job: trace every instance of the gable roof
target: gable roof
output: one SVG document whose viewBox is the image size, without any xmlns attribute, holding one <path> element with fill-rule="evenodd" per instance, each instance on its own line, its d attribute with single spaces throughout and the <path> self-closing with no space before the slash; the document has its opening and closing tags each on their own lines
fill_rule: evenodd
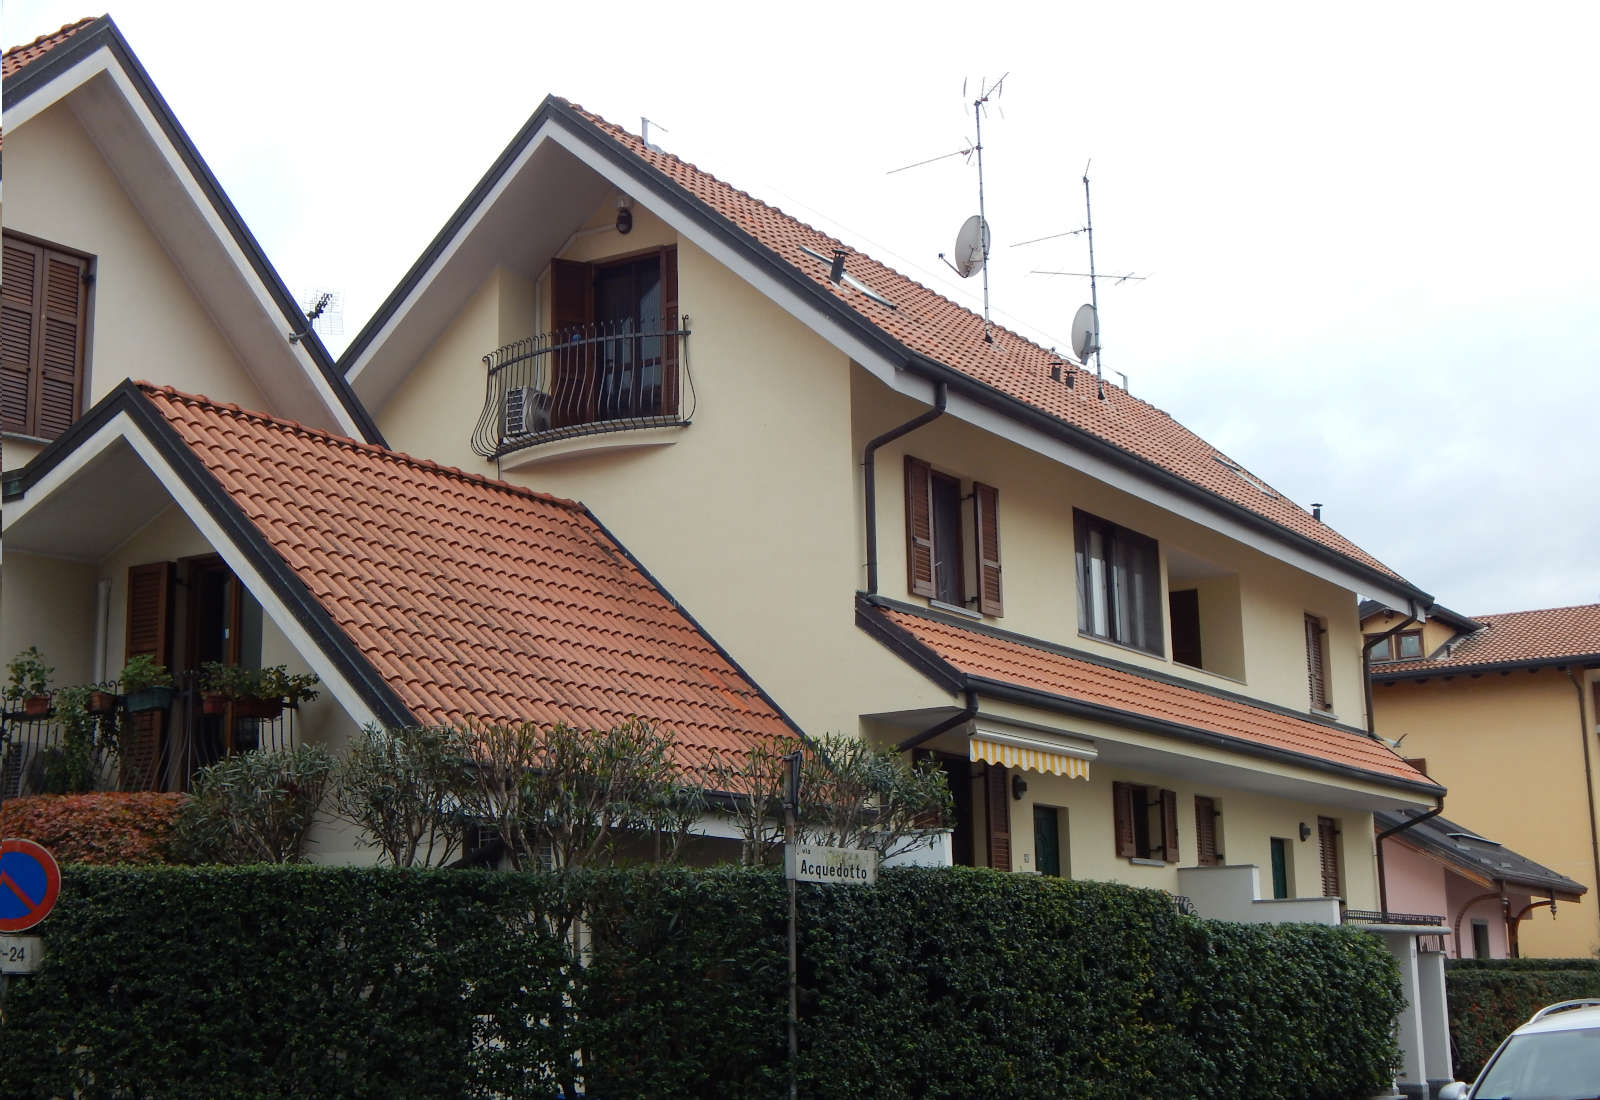
<svg viewBox="0 0 1600 1100">
<path fill-rule="evenodd" d="M 1439 621 L 1459 631 L 1477 629 L 1482 625 L 1474 620 L 1450 609 L 1439 603 L 1433 603 L 1427 610 L 1427 618 L 1431 621 Z M 1383 613 L 1396 614 L 1394 610 L 1380 601 L 1364 598 L 1358 602 L 1358 617 L 1364 625 L 1369 618 Z"/>
<path fill-rule="evenodd" d="M 149 141 L 167 143 L 186 172 L 199 201 L 220 232 L 237 250 L 254 285 L 251 290 L 261 307 L 269 303 L 278 316 L 272 320 L 270 340 L 283 341 L 288 349 L 277 361 L 286 367 L 289 359 L 315 378 L 316 400 L 331 413 L 370 442 L 383 443 L 375 423 L 306 320 L 305 315 L 108 14 L 70 24 L 49 35 L 7 50 L 0 61 L 4 84 L 0 88 L 8 129 L 18 128 L 11 120 L 20 111 L 27 118 L 54 102 L 45 93 L 58 97 L 72 94 L 80 84 L 52 87 L 54 81 L 105 49 L 121 77 L 117 87 L 126 86 L 153 118 L 157 132 L 150 132 Z M 109 123 L 121 139 L 144 129 L 140 122 L 120 116 Z M 206 231 L 186 222 L 181 238 Z M 178 254 L 172 239 L 162 239 L 170 254 Z"/>
<path fill-rule="evenodd" d="M 1600 604 L 1585 605 L 1476 616 L 1477 629 L 1457 639 L 1432 656 L 1421 659 L 1377 664 L 1372 669 L 1372 679 L 1380 681 L 1411 678 L 1435 673 L 1539 667 L 1573 663 L 1600 666 Z"/>
<path fill-rule="evenodd" d="M 1473 877 L 1480 877 L 1575 901 L 1588 891 L 1586 886 L 1447 819 L 1435 815 L 1390 838 L 1436 856 Z M 1381 832 L 1419 816 L 1417 812 L 1401 811 L 1397 813 L 1376 812 L 1374 816 L 1377 830 Z"/>
<path fill-rule="evenodd" d="M 661 193 L 682 213 L 818 307 L 889 361 L 966 394 L 975 402 L 1058 437 L 1324 561 L 1334 562 L 1390 592 L 1429 603 L 1428 595 L 1189 431 L 1166 413 L 1108 384 L 1101 400 L 1094 376 L 1003 327 L 991 325 L 993 343 L 984 340 L 984 319 L 930 289 L 668 153 L 647 146 L 636 136 L 556 96 L 546 99 L 340 358 L 347 374 L 363 367 L 413 296 L 492 202 L 525 149 L 547 130 L 557 130 L 618 171 Z M 843 250 L 846 272 L 893 307 L 829 279 L 829 265 L 804 249 L 828 256 Z"/>
<path fill-rule="evenodd" d="M 7 499 L 20 497 L 117 412 L 131 413 L 193 485 L 208 492 L 206 508 L 234 525 L 277 573 L 277 587 L 299 594 L 302 612 L 367 682 L 365 692 L 374 712 L 390 723 L 530 722 L 605 728 L 639 717 L 671 731 L 679 764 L 703 767 L 715 752 L 735 758 L 759 743 L 799 733 L 789 720 L 584 506 L 168 388 L 126 384 L 7 484 Z"/>
<path fill-rule="evenodd" d="M 859 596 L 857 623 L 925 674 L 954 691 L 967 689 L 1014 698 L 1043 708 L 1214 745 L 1242 753 L 1357 777 L 1432 795 L 1442 795 L 1445 790 L 1362 730 L 1314 719 L 1239 696 L 1203 688 L 1138 667 L 1105 660 L 1091 654 L 954 619 L 883 598 Z"/>
</svg>

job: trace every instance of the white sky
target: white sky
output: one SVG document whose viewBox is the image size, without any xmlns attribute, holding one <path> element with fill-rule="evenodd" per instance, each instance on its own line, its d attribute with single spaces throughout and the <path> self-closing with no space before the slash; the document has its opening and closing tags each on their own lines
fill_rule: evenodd
<svg viewBox="0 0 1600 1100">
<path fill-rule="evenodd" d="M 1152 276 L 1100 290 L 1105 369 L 1127 372 L 1131 387 L 1299 502 L 1322 501 L 1326 520 L 1450 607 L 1469 614 L 1600 601 L 1600 511 L 1594 490 L 1600 366 L 1600 64 L 1600 5 L 1467 3 L 972 5 L 385 3 L 283 0 L 255 5 L 129 0 L 110 12 L 294 294 L 335 287 L 345 294 L 344 337 L 327 340 L 337 355 L 548 91 L 565 96 L 634 131 L 645 114 L 662 146 L 971 306 L 982 306 L 979 281 L 960 282 L 935 259 L 976 206 L 976 170 L 957 158 L 890 176 L 888 169 L 962 148 L 971 135 L 976 81 L 1011 73 L 984 126 L 987 209 L 994 239 L 990 284 L 996 320 L 1063 349 L 1088 280 L 1029 275 L 1031 269 L 1087 270 L 1081 236 L 1015 249 L 1014 242 L 1083 226 L 1082 168 L 1091 157 L 1098 270 Z M 54 0 L 3 0 L 3 43 L 16 45 L 96 10 Z"/>
</svg>

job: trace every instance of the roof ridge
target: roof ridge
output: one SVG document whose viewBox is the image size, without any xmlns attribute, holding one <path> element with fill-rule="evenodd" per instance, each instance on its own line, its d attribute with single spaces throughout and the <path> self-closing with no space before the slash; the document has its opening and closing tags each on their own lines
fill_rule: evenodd
<svg viewBox="0 0 1600 1100">
<path fill-rule="evenodd" d="M 165 385 L 159 385 L 146 381 L 134 381 L 135 385 L 148 395 L 161 395 L 191 405 L 202 406 L 321 439 L 356 452 L 369 454 L 423 471 L 437 474 L 510 494 L 586 513 L 589 509 L 581 502 L 439 463 L 322 429 L 311 427 L 293 419 L 255 410 L 246 409 L 236 403 L 220 401 Z"/>
<path fill-rule="evenodd" d="M 9 58 L 18 53 L 43 44 L 58 37 L 63 37 L 105 17 L 106 16 L 86 16 L 72 23 L 65 24 L 56 30 L 39 35 L 32 41 L 19 44 L 6 48 L 0 58 Z"/>
<path fill-rule="evenodd" d="M 1558 612 L 1580 610 L 1600 610 L 1600 602 L 1592 603 L 1566 605 L 1547 608 L 1540 608 L 1484 614 L 1473 615 L 1468 617 L 1481 621 L 1488 620 L 1503 619 L 1514 616 L 1540 615 Z M 1484 626 L 1492 626 L 1493 622 L 1485 622 Z"/>
</svg>

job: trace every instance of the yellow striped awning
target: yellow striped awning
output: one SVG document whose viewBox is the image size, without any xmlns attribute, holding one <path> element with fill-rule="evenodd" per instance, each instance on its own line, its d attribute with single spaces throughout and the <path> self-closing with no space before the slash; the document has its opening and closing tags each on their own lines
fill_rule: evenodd
<svg viewBox="0 0 1600 1100">
<path fill-rule="evenodd" d="M 1050 750 L 998 741 L 975 735 L 969 739 L 970 759 L 1017 769 L 1028 770 L 1070 778 L 1089 779 L 1089 759 Z"/>
</svg>

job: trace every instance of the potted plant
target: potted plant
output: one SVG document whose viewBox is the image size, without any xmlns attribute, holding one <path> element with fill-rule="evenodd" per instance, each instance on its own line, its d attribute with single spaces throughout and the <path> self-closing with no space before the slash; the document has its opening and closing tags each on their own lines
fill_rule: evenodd
<svg viewBox="0 0 1600 1100">
<path fill-rule="evenodd" d="M 168 669 L 149 655 L 139 655 L 129 660 L 123 668 L 119 678 L 125 698 L 125 707 L 130 714 L 166 709 L 171 705 L 175 692 L 174 680 Z"/>
<path fill-rule="evenodd" d="M 202 697 L 202 710 L 205 715 L 216 716 L 224 714 L 230 701 L 235 697 L 239 669 L 212 660 L 201 666 L 198 682 L 198 689 Z"/>
<path fill-rule="evenodd" d="M 285 705 L 297 706 L 299 702 L 316 699 L 318 679 L 314 674 L 290 674 L 284 665 L 258 669 L 224 665 L 218 662 L 209 662 L 201 668 L 200 686 L 205 714 L 221 714 L 231 702 L 237 717 L 265 720 L 277 719 Z"/>
<path fill-rule="evenodd" d="M 50 679 L 54 671 L 53 667 L 46 664 L 40 651 L 33 645 L 14 656 L 8 664 L 9 681 L 4 691 L 6 701 L 19 702 L 25 715 L 31 718 L 43 717 L 50 712 Z"/>
<path fill-rule="evenodd" d="M 105 717 L 113 715 L 121 698 L 117 693 L 98 687 L 89 689 L 86 707 L 89 714 L 101 717 Z"/>
</svg>

